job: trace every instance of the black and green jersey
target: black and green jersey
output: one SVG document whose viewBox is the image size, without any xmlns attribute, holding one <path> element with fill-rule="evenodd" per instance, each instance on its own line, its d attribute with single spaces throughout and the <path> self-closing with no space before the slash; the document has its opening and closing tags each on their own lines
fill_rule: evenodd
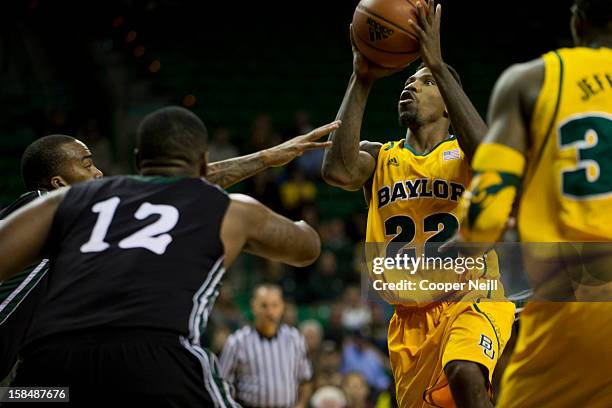
<svg viewBox="0 0 612 408">
<path fill-rule="evenodd" d="M 229 387 L 217 374 L 217 360 L 199 345 L 225 273 L 223 244 L 220 237 L 221 226 L 230 202 L 229 196 L 218 187 L 198 178 L 150 176 L 118 176 L 76 184 L 69 189 L 57 209 L 47 243 L 48 255 L 52 262 L 46 287 L 27 336 L 22 365 L 15 380 L 15 386 L 60 383 L 71 388 L 70 401 L 79 406 L 79 398 L 97 407 L 106 402 L 97 395 L 104 387 L 113 389 L 113 405 L 117 395 L 125 395 L 127 400 L 150 401 L 170 406 L 236 407 L 229 394 Z"/>
<path fill-rule="evenodd" d="M 198 178 L 121 176 L 81 183 L 70 188 L 56 211 L 48 243 L 48 254 L 53 263 L 48 286 L 28 335 L 27 344 L 60 333 L 103 328 L 145 327 L 177 333 L 198 343 L 225 272 L 223 265 L 223 246 L 220 239 L 221 223 L 229 202 L 227 193 Z"/>
<path fill-rule="evenodd" d="M 0 283 L 0 380 L 7 376 L 16 361 L 19 349 L 23 343 L 33 317 L 34 310 L 46 285 L 45 278 L 49 268 L 47 260 L 43 260 L 39 265 L 35 265 L 23 271 L 11 278 Z M 13 212 L 44 194 L 44 191 L 36 190 L 24 194 L 11 204 L 0 212 L 0 219 L 4 219 Z"/>
</svg>

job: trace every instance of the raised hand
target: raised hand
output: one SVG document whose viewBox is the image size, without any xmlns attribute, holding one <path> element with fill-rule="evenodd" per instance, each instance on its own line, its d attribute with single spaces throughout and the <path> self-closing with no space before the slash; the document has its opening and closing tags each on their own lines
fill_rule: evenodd
<svg viewBox="0 0 612 408">
<path fill-rule="evenodd" d="M 417 0 L 416 6 L 417 8 L 417 22 L 409 19 L 409 23 L 413 29 L 420 43 L 420 52 L 421 58 L 425 65 L 433 70 L 439 68 L 443 63 L 440 41 L 440 29 L 442 10 L 441 3 L 434 7 L 434 0 L 428 0 L 426 5 L 423 0 Z"/>
<path fill-rule="evenodd" d="M 353 69 L 354 73 L 359 80 L 370 83 L 376 80 L 393 74 L 402 70 L 404 68 L 384 68 L 368 60 L 357 48 L 354 42 L 352 24 L 350 26 L 350 36 L 353 55 Z"/>
<path fill-rule="evenodd" d="M 266 165 L 273 167 L 277 167 L 285 165 L 308 150 L 318 149 L 330 147 L 332 143 L 331 141 L 317 142 L 320 138 L 339 128 L 341 124 L 340 119 L 317 128 L 304 135 L 297 136 L 283 143 L 268 149 L 262 152 Z"/>
</svg>

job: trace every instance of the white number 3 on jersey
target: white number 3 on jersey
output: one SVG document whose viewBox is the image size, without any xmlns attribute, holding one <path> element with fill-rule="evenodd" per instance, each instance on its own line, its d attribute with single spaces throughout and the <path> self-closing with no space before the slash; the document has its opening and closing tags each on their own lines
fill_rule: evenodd
<svg viewBox="0 0 612 408">
<path fill-rule="evenodd" d="M 158 255 L 164 254 L 168 245 L 173 241 L 172 237 L 168 232 L 172 230 L 177 224 L 179 217 L 179 211 L 174 207 L 169 205 L 153 204 L 146 202 L 139 207 L 134 216 L 137 220 L 143 220 L 153 215 L 160 215 L 160 218 L 155 222 L 146 226 L 120 241 L 118 245 L 121 249 L 140 248 L 144 248 Z M 99 214 L 99 215 L 89 240 L 81 246 L 80 250 L 84 253 L 100 252 L 109 248 L 110 244 L 104 241 L 116 210 L 120 202 L 119 197 L 112 197 L 112 198 L 99 202 L 92 206 L 92 212 Z"/>
</svg>

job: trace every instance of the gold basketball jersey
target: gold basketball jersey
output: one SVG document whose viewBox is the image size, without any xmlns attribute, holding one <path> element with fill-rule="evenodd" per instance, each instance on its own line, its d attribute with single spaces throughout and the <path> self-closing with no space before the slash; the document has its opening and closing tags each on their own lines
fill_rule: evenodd
<svg viewBox="0 0 612 408">
<path fill-rule="evenodd" d="M 544 82 L 535 106 L 530 127 L 531 143 L 519 214 L 519 231 L 523 242 L 612 241 L 612 49 L 571 48 L 554 51 L 543 55 L 545 67 Z"/>
<path fill-rule="evenodd" d="M 554 51 L 542 56 L 545 67 L 544 82 L 535 106 L 530 131 L 531 137 L 519 213 L 519 231 L 523 242 L 546 242 L 524 248 L 525 267 L 536 290 L 534 297 L 544 299 L 575 296 L 576 302 L 528 302 L 521 316 L 521 328 L 514 353 L 504 374 L 501 393 L 496 406 L 506 408 L 541 408 L 565 406 L 606 407 L 610 405 L 604 395 L 611 395 L 612 385 L 608 372 L 612 361 L 612 355 L 601 351 L 601 345 L 609 341 L 612 322 L 612 302 L 591 302 L 601 296 L 605 301 L 610 299 L 610 258 L 606 256 L 607 246 L 595 256 L 588 255 L 590 250 L 597 250 L 599 244 L 583 244 L 590 241 L 603 242 L 612 240 L 612 49 L 571 48 Z"/>
<path fill-rule="evenodd" d="M 381 147 L 373 175 L 366 233 L 366 257 L 369 264 L 375 256 L 390 258 L 401 252 L 411 257 L 441 257 L 437 250 L 439 244 L 451 238 L 459 228 L 457 213 L 457 202 L 470 181 L 471 173 L 469 163 L 455 137 L 451 136 L 437 145 L 428 154 L 417 154 L 404 140 L 387 143 Z M 406 279 L 414 281 L 417 285 L 414 291 L 378 291 L 389 303 L 402 303 L 398 299 L 419 305 L 424 305 L 433 301 L 464 298 L 466 293 L 473 292 L 475 297 L 491 297 L 493 292 L 503 295 L 500 281 L 493 290 L 470 291 L 466 285 L 460 290 L 454 291 L 424 289 L 418 286 L 424 278 L 432 282 L 464 282 L 469 278 L 486 274 L 488 279 L 499 279 L 497 256 L 493 251 L 489 251 L 484 268 L 473 267 L 469 274 L 448 273 L 444 275 L 435 275 L 435 269 L 411 276 L 405 271 L 385 272 L 384 280 L 396 282 Z M 370 269 L 370 277 L 376 278 Z"/>
<path fill-rule="evenodd" d="M 457 216 L 457 202 L 471 179 L 471 170 L 463 152 L 455 138 L 451 137 L 435 146 L 428 154 L 419 155 L 409 146 L 405 144 L 405 140 L 387 143 L 381 147 L 372 181 L 372 195 L 369 207 L 366 242 L 389 242 L 394 240 L 398 242 L 411 243 L 415 246 L 421 245 L 430 239 L 440 243 L 451 237 L 459 227 Z M 398 235 L 397 229 L 402 229 Z"/>
</svg>

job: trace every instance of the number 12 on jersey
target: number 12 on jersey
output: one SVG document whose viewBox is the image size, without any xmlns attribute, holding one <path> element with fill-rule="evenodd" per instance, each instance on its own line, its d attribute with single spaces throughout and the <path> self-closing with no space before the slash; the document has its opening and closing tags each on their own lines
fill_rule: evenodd
<svg viewBox="0 0 612 408">
<path fill-rule="evenodd" d="M 143 220 L 154 215 L 160 215 L 159 219 L 119 241 L 118 247 L 123 249 L 138 248 L 144 248 L 158 255 L 163 255 L 173 239 L 169 232 L 177 225 L 179 218 L 179 212 L 174 206 L 159 204 L 152 204 L 148 202 L 143 202 L 133 216 L 138 220 Z M 120 202 L 120 198 L 115 196 L 92 205 L 92 212 L 98 214 L 98 217 L 88 241 L 79 248 L 82 253 L 90 253 L 101 252 L 109 248 L 110 244 L 105 241 L 108 231 Z"/>
</svg>

